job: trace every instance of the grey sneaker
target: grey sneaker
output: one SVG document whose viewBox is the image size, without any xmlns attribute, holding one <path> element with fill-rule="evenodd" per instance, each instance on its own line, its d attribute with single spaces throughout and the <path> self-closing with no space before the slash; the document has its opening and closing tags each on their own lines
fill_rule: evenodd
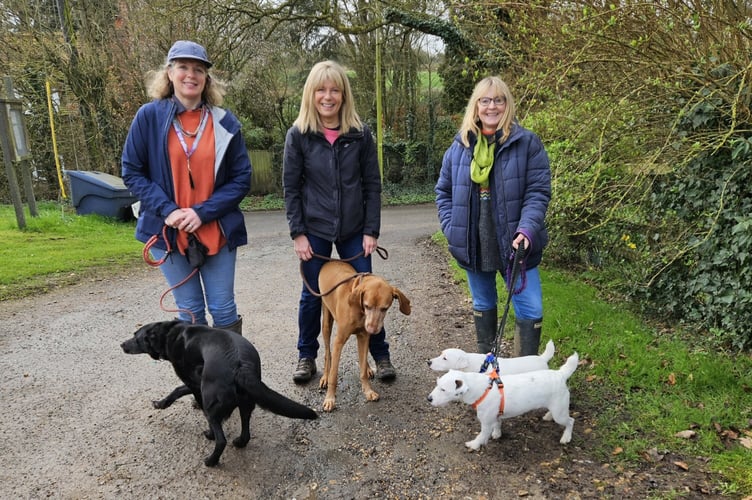
<svg viewBox="0 0 752 500">
<path fill-rule="evenodd" d="M 377 371 L 376 375 L 379 380 L 384 381 L 393 381 L 396 377 L 396 371 L 391 363 L 389 358 L 384 358 L 376 361 L 377 367 Z"/>
<path fill-rule="evenodd" d="M 314 359 L 308 358 L 300 358 L 297 367 L 292 377 L 294 382 L 299 384 L 309 382 L 317 370 L 316 365 Z"/>
</svg>

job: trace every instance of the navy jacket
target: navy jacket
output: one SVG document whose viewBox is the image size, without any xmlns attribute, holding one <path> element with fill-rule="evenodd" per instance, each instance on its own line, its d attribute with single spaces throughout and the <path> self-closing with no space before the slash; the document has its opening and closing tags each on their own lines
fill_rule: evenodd
<svg viewBox="0 0 752 500">
<path fill-rule="evenodd" d="M 175 201 L 175 192 L 167 148 L 167 137 L 178 107 L 172 99 L 154 100 L 142 106 L 138 111 L 131 125 L 122 154 L 122 177 L 130 192 L 141 201 L 140 214 L 136 229 L 136 238 L 145 243 L 151 236 L 161 233 L 165 218 L 173 211 L 180 208 Z M 215 178 L 214 191 L 209 199 L 192 207 L 203 223 L 217 220 L 231 250 L 247 243 L 247 234 L 243 215 L 238 205 L 250 190 L 252 168 L 240 129 L 240 121 L 230 112 L 220 107 L 210 107 L 213 120 L 215 145 Z M 168 233 L 174 249 L 177 231 L 171 228 Z M 166 248 L 161 238 L 154 245 L 160 248 Z"/>
<path fill-rule="evenodd" d="M 322 133 L 314 132 L 302 134 L 296 126 L 291 127 L 287 132 L 284 150 L 283 171 L 283 182 L 287 219 L 292 239 L 301 234 L 310 234 L 333 242 L 346 240 L 360 234 L 370 235 L 378 238 L 380 230 L 381 192 L 381 180 L 374 140 L 368 127 L 364 125 L 363 131 L 353 129 L 339 136 L 333 144 L 329 143 Z"/>
<path fill-rule="evenodd" d="M 544 221 L 551 194 L 551 177 L 548 156 L 539 138 L 532 132 L 515 123 L 509 137 L 501 146 L 496 145 L 494 163 L 489 179 L 498 244 L 501 257 L 511 256 L 513 252 L 511 244 L 516 233 L 522 233 L 531 241 L 531 247 L 527 254 L 526 263 L 527 268 L 533 268 L 540 263 L 543 250 L 549 241 Z M 475 271 L 479 269 L 477 260 L 479 201 L 479 186 L 470 179 L 470 166 L 476 139 L 471 133 L 470 148 L 464 147 L 458 134 L 444 156 L 439 178 L 435 188 L 438 213 L 441 228 L 448 241 L 448 249 L 461 267 Z"/>
</svg>

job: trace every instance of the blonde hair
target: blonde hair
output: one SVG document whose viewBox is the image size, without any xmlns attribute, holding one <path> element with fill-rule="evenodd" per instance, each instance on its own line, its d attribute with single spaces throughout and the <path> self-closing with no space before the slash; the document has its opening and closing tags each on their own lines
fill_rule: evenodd
<svg viewBox="0 0 752 500">
<path fill-rule="evenodd" d="M 476 137 L 482 134 L 478 112 L 479 99 L 487 94 L 489 90 L 493 91 L 495 96 L 504 98 L 506 102 L 505 110 L 496 130 L 502 130 L 502 135 L 499 140 L 499 145 L 509 137 L 512 125 L 515 119 L 516 108 L 514 100 L 507 84 L 497 76 L 491 76 L 480 80 L 476 85 L 468 102 L 461 126 L 459 132 L 462 142 L 466 147 L 470 147 L 469 136 L 470 132 L 474 133 Z"/>
<path fill-rule="evenodd" d="M 344 69 L 337 62 L 327 60 L 315 64 L 310 71 L 304 86 L 299 113 L 293 124 L 304 134 L 310 131 L 322 132 L 324 127 L 320 120 L 315 104 L 315 92 L 326 82 L 330 82 L 340 89 L 342 93 L 342 102 L 339 113 L 341 133 L 345 133 L 352 128 L 362 130 L 363 124 L 355 109 L 353 95 L 349 81 Z"/>
<path fill-rule="evenodd" d="M 169 61 L 160 70 L 153 70 L 147 73 L 146 81 L 147 91 L 148 95 L 154 99 L 167 99 L 174 95 L 174 87 L 168 76 L 168 71 L 170 67 Z M 202 95 L 202 99 L 210 106 L 221 106 L 226 92 L 226 84 L 222 81 L 210 75 L 207 67 L 207 73 L 205 86 Z"/>
</svg>

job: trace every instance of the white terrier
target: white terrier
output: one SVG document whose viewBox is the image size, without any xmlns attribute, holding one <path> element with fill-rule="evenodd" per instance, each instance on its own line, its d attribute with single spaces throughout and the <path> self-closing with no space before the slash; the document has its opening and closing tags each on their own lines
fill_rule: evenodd
<svg viewBox="0 0 752 500">
<path fill-rule="evenodd" d="M 488 443 L 489 437 L 497 439 L 501 436 L 501 420 L 515 417 L 536 409 L 549 409 L 544 420 L 553 420 L 565 428 L 559 443 L 565 444 L 571 441 L 574 420 L 569 414 L 570 393 L 566 382 L 578 366 L 579 356 L 575 351 L 558 370 L 541 370 L 502 377 L 503 390 L 498 387 L 487 374 L 463 372 L 452 369 L 437 379 L 437 385 L 429 395 L 427 400 L 434 406 L 444 406 L 453 401 L 461 401 L 471 405 L 476 409 L 477 417 L 481 424 L 481 430 L 474 440 L 464 443 L 470 450 L 477 450 Z"/>
<path fill-rule="evenodd" d="M 488 354 L 469 353 L 457 348 L 446 349 L 438 356 L 428 361 L 428 366 L 435 371 L 458 370 L 468 372 L 479 372 Z M 539 355 L 532 355 L 510 358 L 497 357 L 500 376 L 522 373 L 531 371 L 548 369 L 548 363 L 552 358 L 555 352 L 554 341 L 549 340 L 543 353 Z"/>
</svg>

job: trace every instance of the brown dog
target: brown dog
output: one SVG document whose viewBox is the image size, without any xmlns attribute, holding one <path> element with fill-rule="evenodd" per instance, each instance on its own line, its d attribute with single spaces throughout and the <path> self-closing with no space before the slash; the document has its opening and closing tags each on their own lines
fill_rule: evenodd
<svg viewBox="0 0 752 500">
<path fill-rule="evenodd" d="M 400 310 L 405 316 L 411 313 L 410 302 L 400 290 L 386 282 L 383 278 L 370 274 L 358 274 L 350 264 L 340 261 L 330 261 L 323 265 L 319 275 L 319 289 L 322 294 L 322 329 L 325 351 L 325 362 L 323 375 L 320 381 L 320 389 L 327 389 L 323 409 L 328 412 L 334 409 L 339 364 L 343 347 L 351 335 L 356 335 L 362 389 L 368 401 L 377 401 L 380 397 L 372 388 L 370 381 L 374 374 L 367 360 L 369 340 L 369 336 L 379 333 L 383 327 L 385 317 L 395 298 L 399 300 Z M 337 332 L 334 339 L 333 349 L 330 349 L 333 322 L 337 322 Z"/>
</svg>

